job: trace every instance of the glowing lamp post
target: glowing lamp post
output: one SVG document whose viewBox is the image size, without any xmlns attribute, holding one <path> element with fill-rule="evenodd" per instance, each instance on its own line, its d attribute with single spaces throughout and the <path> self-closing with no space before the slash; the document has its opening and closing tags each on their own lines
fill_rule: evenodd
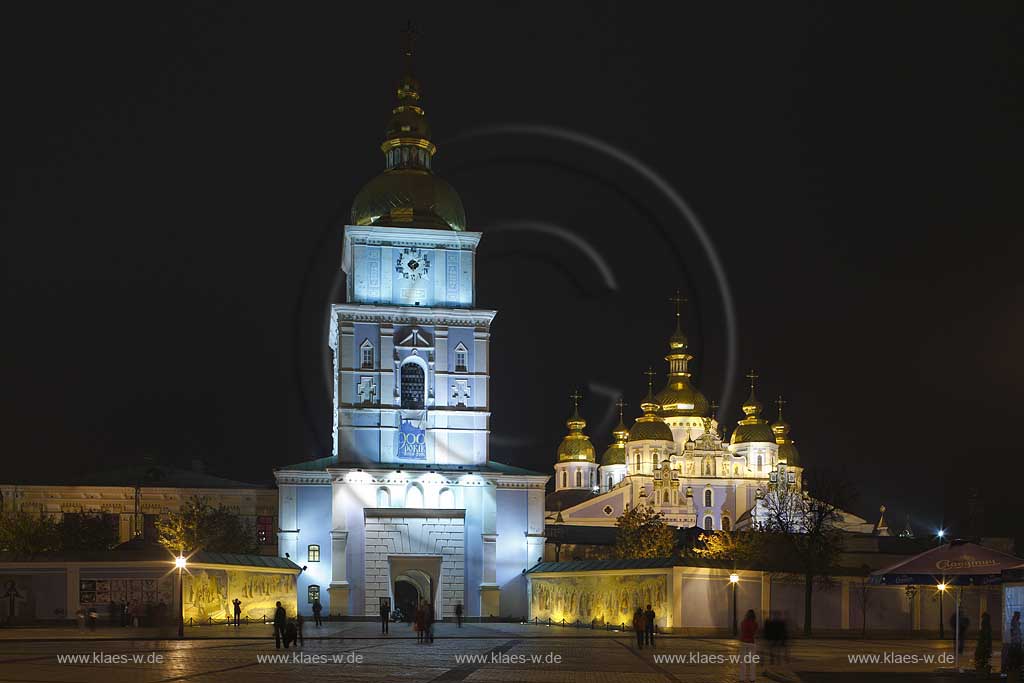
<svg viewBox="0 0 1024 683">
<path fill-rule="evenodd" d="M 732 634 L 734 638 L 738 636 L 737 605 L 737 589 L 740 577 L 736 572 L 729 575 L 729 582 L 732 589 Z"/>
<path fill-rule="evenodd" d="M 944 595 L 947 589 L 947 585 L 944 581 L 936 585 L 939 592 L 938 599 L 939 597 L 939 634 L 940 640 L 944 640 L 944 624 L 943 607 Z"/>
<path fill-rule="evenodd" d="M 185 569 L 187 562 L 186 558 L 181 554 L 175 558 L 175 566 L 178 572 L 178 638 L 183 640 L 184 634 L 183 596 L 183 570 Z"/>
</svg>

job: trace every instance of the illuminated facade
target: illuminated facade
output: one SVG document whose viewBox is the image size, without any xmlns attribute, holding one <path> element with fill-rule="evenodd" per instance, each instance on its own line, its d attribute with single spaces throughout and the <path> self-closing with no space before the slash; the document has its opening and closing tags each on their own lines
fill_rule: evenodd
<svg viewBox="0 0 1024 683">
<path fill-rule="evenodd" d="M 790 426 L 783 420 L 781 398 L 777 420 L 771 424 L 761 416 L 762 406 L 755 393 L 756 373 L 749 373 L 750 393 L 742 408 L 745 417 L 739 421 L 729 440 L 723 440 L 713 406 L 693 384 L 687 338 L 682 331 L 677 308 L 675 331 L 669 339 L 667 385 L 655 395 L 653 371 L 649 371 L 648 393 L 641 405 L 641 413 L 629 428 L 625 425 L 620 401 L 620 419 L 612 434 L 612 442 L 598 462 L 592 443 L 583 431 L 586 425 L 576 406 L 568 424 L 570 431 L 559 446 L 555 474 L 555 492 L 545 499 L 548 517 L 561 523 L 594 526 L 615 526 L 623 511 L 646 504 L 662 514 L 666 522 L 679 527 L 700 527 L 706 530 L 747 529 L 765 514 L 763 498 L 775 486 L 803 487 L 803 471 L 795 443 L 789 436 Z M 843 525 L 851 530 L 870 530 L 870 525 L 853 515 L 843 512 Z"/>
<path fill-rule="evenodd" d="M 279 550 L 307 567 L 299 579 L 299 607 L 308 614 L 316 597 L 331 615 L 377 615 L 382 598 L 408 611 L 421 599 L 433 604 L 437 617 L 454 617 L 456 605 L 462 604 L 465 616 L 523 617 L 528 610 L 524 572 L 543 556 L 543 495 L 548 476 L 490 461 L 488 451 L 490 326 L 496 311 L 475 308 L 475 252 L 482 234 L 466 230 L 466 217 L 457 192 L 432 172 L 435 149 L 420 101 L 420 89 L 410 66 L 397 88 L 397 100 L 382 147 L 387 168 L 360 191 L 352 206 L 351 224 L 345 227 L 341 267 L 347 276 L 346 303 L 333 305 L 329 342 L 333 364 L 334 445 L 330 456 L 275 471 L 280 496 Z"/>
</svg>

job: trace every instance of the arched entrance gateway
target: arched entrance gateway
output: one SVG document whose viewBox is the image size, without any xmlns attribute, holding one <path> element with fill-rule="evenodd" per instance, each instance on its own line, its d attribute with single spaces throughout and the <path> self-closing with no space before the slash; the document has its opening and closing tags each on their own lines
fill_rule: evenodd
<svg viewBox="0 0 1024 683">
<path fill-rule="evenodd" d="M 444 614 L 443 593 L 437 589 L 440 583 L 442 558 L 438 556 L 394 555 L 388 557 L 392 586 L 392 604 L 400 609 L 410 621 L 420 601 L 424 601 L 433 607 L 435 619 Z"/>
</svg>

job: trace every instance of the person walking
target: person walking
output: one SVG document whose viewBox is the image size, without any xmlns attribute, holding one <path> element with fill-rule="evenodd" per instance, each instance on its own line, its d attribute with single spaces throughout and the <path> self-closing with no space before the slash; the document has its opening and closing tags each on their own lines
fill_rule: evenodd
<svg viewBox="0 0 1024 683">
<path fill-rule="evenodd" d="M 461 629 L 462 622 L 463 610 L 463 606 L 461 602 L 456 604 L 455 609 L 455 614 L 457 622 L 457 627 Z"/>
<path fill-rule="evenodd" d="M 273 621 L 273 625 L 276 649 L 280 649 L 282 640 L 284 640 L 284 648 L 288 649 L 288 641 L 286 638 L 287 619 L 286 612 L 280 601 L 277 601 Z"/>
<path fill-rule="evenodd" d="M 434 605 L 431 603 L 425 603 L 424 625 L 425 631 L 425 636 L 426 642 L 433 644 L 434 636 L 433 627 L 435 619 L 434 610 Z"/>
<path fill-rule="evenodd" d="M 1001 671 L 1001 678 L 1007 678 L 1011 680 L 1015 678 L 1020 678 L 1019 674 L 1024 662 L 1024 644 L 1022 638 L 1021 615 L 1019 611 L 1015 611 L 1011 619 L 1009 631 L 1009 637 L 1003 648 L 1003 653 Z"/>
<path fill-rule="evenodd" d="M 379 614 L 381 622 L 381 633 L 386 635 L 389 633 L 390 607 L 388 601 L 381 599 L 379 607 Z"/>
<path fill-rule="evenodd" d="M 321 611 L 322 613 L 322 605 L 318 597 L 314 601 L 312 607 L 314 618 L 314 622 L 316 627 L 322 627 Z"/>
<path fill-rule="evenodd" d="M 420 643 L 424 642 L 424 629 L 425 611 L 422 599 L 417 605 L 414 616 L 414 627 L 417 634 L 417 642 Z"/>
<path fill-rule="evenodd" d="M 756 662 L 757 658 L 755 643 L 755 636 L 758 626 L 754 610 L 748 610 L 740 626 L 740 675 L 739 679 L 741 683 L 753 683 L 755 679 Z"/>
<path fill-rule="evenodd" d="M 643 649 L 646 626 L 646 619 L 642 608 L 638 606 L 633 616 L 633 621 L 632 623 L 637 642 L 637 647 L 639 650 Z"/>
<path fill-rule="evenodd" d="M 241 603 L 240 599 L 236 597 L 232 600 L 233 610 L 233 622 L 236 627 L 240 626 L 241 608 Z"/>
<path fill-rule="evenodd" d="M 645 621 L 645 643 L 654 649 L 654 640 L 656 624 L 656 614 L 651 605 L 648 604 L 644 613 Z"/>
</svg>

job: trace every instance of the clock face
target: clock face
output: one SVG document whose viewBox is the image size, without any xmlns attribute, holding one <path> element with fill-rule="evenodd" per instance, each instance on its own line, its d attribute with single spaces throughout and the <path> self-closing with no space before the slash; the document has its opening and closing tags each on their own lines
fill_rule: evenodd
<svg viewBox="0 0 1024 683">
<path fill-rule="evenodd" d="M 430 256 L 422 250 L 417 248 L 407 247 L 402 250 L 399 254 L 396 263 L 396 271 L 405 278 L 411 280 L 418 280 L 424 277 L 429 273 L 430 265 Z"/>
</svg>

